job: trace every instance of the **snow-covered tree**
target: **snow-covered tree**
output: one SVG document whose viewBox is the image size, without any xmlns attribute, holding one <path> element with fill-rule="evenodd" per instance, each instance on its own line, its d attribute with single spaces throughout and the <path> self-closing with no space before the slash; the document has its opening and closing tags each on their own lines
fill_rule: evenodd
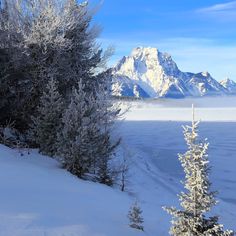
<svg viewBox="0 0 236 236">
<path fill-rule="evenodd" d="M 96 151 L 96 147 L 97 143 L 96 134 L 93 129 L 94 127 L 94 119 L 96 119 L 95 115 L 94 117 L 93 97 L 84 91 L 84 86 L 81 79 L 78 85 L 78 89 L 74 88 L 72 92 L 71 101 L 68 107 L 65 111 L 62 120 L 63 127 L 61 132 L 59 132 L 58 137 L 58 141 L 59 145 L 58 150 L 58 154 L 62 159 L 63 164 L 66 169 L 79 177 L 84 177 L 83 175 L 89 172 L 93 161 L 93 156 Z"/>
<path fill-rule="evenodd" d="M 78 78 L 81 78 L 86 90 L 94 90 L 97 79 L 96 74 L 99 69 L 102 59 L 102 51 L 99 46 L 96 42 L 96 39 L 99 33 L 99 29 L 95 26 L 91 26 L 91 21 L 93 17 L 93 13 L 88 9 L 88 1 L 80 4 L 75 0 L 66 0 L 65 2 L 63 14 L 62 14 L 64 22 L 69 22 L 69 26 L 66 26 L 64 30 L 64 38 L 70 42 L 70 46 L 65 50 L 61 53 L 60 67 L 63 68 L 60 72 L 60 76 L 59 77 L 61 85 L 61 89 L 66 93 L 70 93 L 72 87 L 76 87 L 78 83 Z"/>
<path fill-rule="evenodd" d="M 25 33 L 23 42 L 24 46 L 24 55 L 26 59 L 27 76 L 30 77 L 31 88 L 30 91 L 30 97 L 28 98 L 27 109 L 31 114 L 35 112 L 35 104 L 39 104 L 40 98 L 45 89 L 45 83 L 46 85 L 52 76 L 57 82 L 58 89 L 63 96 L 60 90 L 61 86 L 59 78 L 60 73 L 59 71 L 63 69 L 59 67 L 61 56 L 62 51 L 69 46 L 69 40 L 65 39 L 63 18 L 60 13 L 61 9 L 56 1 L 52 0 L 41 0 L 39 1 L 32 1 L 32 5 L 27 7 L 31 13 L 33 18 L 30 24 L 29 30 Z"/>
<path fill-rule="evenodd" d="M 13 3 L 16 1 L 5 0 L 1 0 L 0 9 L 0 98 L 0 124 L 3 125 L 10 120 L 14 122 L 17 127 L 21 122 L 23 115 L 24 99 L 23 93 L 27 92 L 27 84 L 23 75 L 23 71 L 18 68 L 18 64 L 22 64 L 20 60 L 22 53 L 23 48 L 21 44 L 23 37 L 21 29 L 18 23 L 18 19 L 22 19 L 21 16 L 22 16 L 21 12 L 16 9 L 16 4 Z"/>
<path fill-rule="evenodd" d="M 110 83 L 105 74 L 105 80 L 97 86 L 96 104 L 97 110 L 96 108 L 97 114 L 96 113 L 97 121 L 97 125 L 100 127 L 99 132 L 99 139 L 97 145 L 98 145 L 97 154 L 98 180 L 101 184 L 102 183 L 109 185 L 113 185 L 113 174 L 109 163 L 113 155 L 116 148 L 120 142 L 120 138 L 117 138 L 112 135 L 112 130 L 114 127 L 114 123 L 115 119 L 119 116 L 120 112 L 119 108 L 111 99 Z"/>
<path fill-rule="evenodd" d="M 0 94 L 3 95 L 1 100 L 0 109 L 1 119 L 5 120 L 9 119 L 14 120 L 17 128 L 23 130 L 27 129 L 30 120 L 30 116 L 34 113 L 49 77 L 45 71 L 52 71 L 52 62 L 46 59 L 48 55 L 46 46 L 54 44 L 54 48 L 60 48 L 58 43 L 59 33 L 55 31 L 54 25 L 58 22 L 53 16 L 52 11 L 46 10 L 53 1 L 51 0 L 2 0 L 0 11 L 0 42 L 1 60 L 0 81 Z M 41 43 L 46 41 L 45 38 L 56 39 L 53 42 Z M 51 9 L 56 8 L 56 5 L 51 5 Z M 46 23 L 48 27 L 43 27 Z M 38 35 L 35 34 L 37 30 Z M 46 14 L 47 16 L 42 19 Z M 44 76 L 42 75 L 44 70 Z"/>
<path fill-rule="evenodd" d="M 140 207 L 139 208 L 138 204 L 136 200 L 135 202 L 131 207 L 128 214 L 129 222 L 130 222 L 129 225 L 132 229 L 133 228 L 144 231 L 144 227 L 143 225 L 144 221 L 142 217 L 142 211 Z"/>
<path fill-rule="evenodd" d="M 0 66 L 0 96 L 6 98 L 0 101 L 0 122 L 5 124 L 8 119 L 15 121 L 17 129 L 20 125 L 24 133 L 29 127 L 32 115 L 37 118 L 37 108 L 40 104 L 40 99 L 46 90 L 45 86 L 51 78 L 54 78 L 63 102 L 68 109 L 68 115 L 64 114 L 63 121 L 63 136 L 74 134 L 61 145 L 63 158 L 71 160 L 72 153 L 68 154 L 68 150 L 72 151 L 69 141 L 73 143 L 74 152 L 83 165 L 86 159 L 93 160 L 94 171 L 99 177 L 100 182 L 108 183 L 109 169 L 109 161 L 118 142 L 111 137 L 112 126 L 118 112 L 114 107 L 110 95 L 110 85 L 108 85 L 108 76 L 104 73 L 106 61 L 111 51 L 103 52 L 96 40 L 99 30 L 96 26 L 91 26 L 93 15 L 86 2 L 80 4 L 75 0 L 3 0 L 1 5 L 0 14 L 0 60 L 4 62 Z M 90 168 L 90 163 L 87 168 L 81 167 L 83 170 L 76 171 L 70 166 L 65 167 L 80 176 Z M 73 113 L 72 109 L 81 111 L 77 118 Z M 71 123 L 71 120 L 77 121 Z"/>
<path fill-rule="evenodd" d="M 96 74 L 106 58 L 102 55 L 102 51 L 96 42 L 96 38 L 99 32 L 96 27 L 91 27 L 91 21 L 94 14 L 89 11 L 87 2 L 80 4 L 74 0 L 64 0 L 60 1 L 52 0 L 1 0 L 0 17 L 0 59 L 1 63 L 0 68 L 0 94 L 2 98 L 0 102 L 0 122 L 3 123 L 10 119 L 16 121 L 16 126 L 24 126 L 23 129 L 27 128 L 31 116 L 35 111 L 47 83 L 51 76 L 58 81 L 58 88 L 63 97 L 65 96 L 69 97 L 73 87 L 76 87 L 79 78 L 83 78 L 83 83 L 91 90 L 95 88 Z"/>
<path fill-rule="evenodd" d="M 194 117 L 194 108 L 193 111 L 193 115 L 192 126 L 184 126 L 184 136 L 189 150 L 184 155 L 180 154 L 179 158 L 185 173 L 185 178 L 184 187 L 186 191 L 181 193 L 179 197 L 180 203 L 183 209 L 179 210 L 173 207 L 165 208 L 169 214 L 173 216 L 172 226 L 170 230 L 170 234 L 176 236 L 218 236 L 222 235 L 226 236 L 233 235 L 233 231 L 228 230 L 224 231 L 223 226 L 218 223 L 218 217 L 206 217 L 204 214 L 208 212 L 216 204 L 215 193 L 210 190 L 209 169 L 210 171 L 207 151 L 209 144 L 205 141 L 200 141 L 198 135 L 198 126 L 199 122 L 195 122 Z"/>
<path fill-rule="evenodd" d="M 35 116 L 32 118 L 33 122 L 31 133 L 34 135 L 31 137 L 39 146 L 41 152 L 47 155 L 52 156 L 56 154 L 57 148 L 57 134 L 62 127 L 61 121 L 63 108 L 64 104 L 62 98 L 57 89 L 57 85 L 55 79 L 50 79 L 42 96 Z"/>
</svg>

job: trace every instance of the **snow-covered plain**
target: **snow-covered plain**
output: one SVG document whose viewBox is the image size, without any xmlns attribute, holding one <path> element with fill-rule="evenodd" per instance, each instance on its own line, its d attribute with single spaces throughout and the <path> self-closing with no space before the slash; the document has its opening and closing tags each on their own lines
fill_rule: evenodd
<svg viewBox="0 0 236 236">
<path fill-rule="evenodd" d="M 171 100 L 163 100 L 144 102 L 135 102 L 126 116 L 126 120 L 118 122 L 116 134 L 122 136 L 122 143 L 118 151 L 118 156 L 126 155 L 129 159 L 130 167 L 128 189 L 126 193 L 102 185 L 80 180 L 61 169 L 56 161 L 38 154 L 36 150 L 31 151 L 29 156 L 26 151 L 22 157 L 18 150 L 13 150 L 1 145 L 0 152 L 0 236 L 114 236 L 130 236 L 135 235 L 164 236 L 168 235 L 170 217 L 162 210 L 162 206 L 178 205 L 177 195 L 182 189 L 180 181 L 184 176 L 176 154 L 184 152 L 186 148 L 182 133 L 182 125 L 187 124 L 191 117 L 191 111 L 190 107 L 193 102 L 196 106 L 196 117 L 205 121 L 199 124 L 201 137 L 207 137 L 210 143 L 209 156 L 212 172 L 211 179 L 213 183 L 212 188 L 219 191 L 218 197 L 219 203 L 211 212 L 220 216 L 220 221 L 228 228 L 236 230 L 236 174 L 235 170 L 236 162 L 236 98 L 223 99 Z M 143 211 L 145 233 L 128 228 L 127 214 L 130 206 L 135 199 L 138 200 Z"/>
</svg>

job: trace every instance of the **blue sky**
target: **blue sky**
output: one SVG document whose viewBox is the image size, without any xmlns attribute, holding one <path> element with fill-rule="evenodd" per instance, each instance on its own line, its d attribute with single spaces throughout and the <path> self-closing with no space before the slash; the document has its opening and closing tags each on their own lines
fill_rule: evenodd
<svg viewBox="0 0 236 236">
<path fill-rule="evenodd" d="M 110 65 L 118 61 L 122 56 L 130 54 L 132 48 L 139 46 L 149 46 L 156 47 L 161 51 L 170 53 L 181 70 L 195 72 L 208 71 L 218 80 L 228 77 L 236 81 L 236 1 L 210 0 L 102 0 L 89 0 L 92 5 L 101 4 L 100 9 L 94 18 L 95 22 L 102 26 L 103 30 L 99 39 L 104 47 L 111 45 L 115 46 L 116 51 L 114 56 L 111 58 Z"/>
</svg>

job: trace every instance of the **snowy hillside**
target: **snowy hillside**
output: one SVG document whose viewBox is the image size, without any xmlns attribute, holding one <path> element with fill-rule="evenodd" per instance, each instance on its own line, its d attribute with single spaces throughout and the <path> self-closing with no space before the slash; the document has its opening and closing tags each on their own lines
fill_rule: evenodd
<svg viewBox="0 0 236 236">
<path fill-rule="evenodd" d="M 124 56 L 112 70 L 113 83 L 121 85 L 120 94 L 123 96 L 133 96 L 129 88 L 135 85 L 143 92 L 138 95 L 134 95 L 137 97 L 146 97 L 146 94 L 150 97 L 161 97 L 180 98 L 189 96 L 200 97 L 198 96 L 221 95 L 229 93 L 228 89 L 212 78 L 208 72 L 204 72 L 196 74 L 192 73 L 181 72 L 178 67 L 169 54 L 160 52 L 159 49 L 147 47 L 148 48 L 138 47 L 133 50 L 130 56 Z M 144 90 L 145 96 L 142 96 Z"/>
<path fill-rule="evenodd" d="M 79 180 L 78 178 L 59 168 L 59 163 L 48 157 L 42 156 L 35 151 L 31 151 L 29 156 L 25 150 L 23 157 L 17 150 L 12 150 L 0 144 L 0 185 L 1 189 L 0 200 L 0 235 L 3 236 L 71 236 L 102 236 L 139 235 L 139 233 L 130 229 L 127 225 L 127 213 L 132 201 L 128 194 L 124 194 L 107 186 Z"/>
<path fill-rule="evenodd" d="M 177 158 L 177 153 L 183 153 L 186 149 L 181 126 L 187 122 L 167 121 L 171 120 L 177 120 L 181 112 L 183 120 L 191 120 L 191 113 L 189 105 L 192 101 L 184 100 L 162 100 L 160 104 L 151 103 L 135 102 L 127 116 L 127 121 L 117 122 L 117 132 L 122 138 L 122 143 L 119 149 L 117 158 L 125 155 L 128 159 L 130 164 L 129 179 L 127 186 L 127 192 L 123 193 L 116 188 L 112 188 L 96 183 L 80 180 L 59 167 L 59 163 L 52 159 L 38 154 L 36 150 L 30 150 L 29 156 L 26 150 L 21 152 L 10 149 L 2 145 L 0 147 L 0 236 L 99 236 L 125 236 L 150 235 L 167 236 L 170 225 L 170 217 L 162 210 L 162 206 L 178 206 L 178 199 L 177 194 L 183 189 L 179 181 L 184 178 L 183 171 Z M 210 101 L 196 100 L 199 106 L 196 112 L 199 119 L 206 109 L 210 115 L 208 121 L 217 121 L 214 111 L 229 115 L 228 119 L 235 122 L 204 122 L 200 124 L 200 133 L 202 137 L 207 137 L 210 143 L 209 157 L 212 168 L 211 180 L 213 184 L 213 189 L 219 190 L 219 204 L 213 209 L 213 213 L 220 215 L 220 222 L 224 224 L 226 228 L 236 229 L 236 204 L 235 191 L 236 187 L 235 158 L 236 149 L 235 145 L 236 135 L 232 130 L 236 129 L 236 120 L 235 99 L 229 107 L 222 108 L 220 103 L 218 107 L 208 107 Z M 143 211 L 145 233 L 143 233 L 128 227 L 127 214 L 130 206 L 136 199 L 138 200 Z M 148 121 L 143 114 L 155 117 Z M 162 122 L 158 121 L 159 116 L 163 117 Z M 19 154 L 23 152 L 23 157 Z"/>
</svg>

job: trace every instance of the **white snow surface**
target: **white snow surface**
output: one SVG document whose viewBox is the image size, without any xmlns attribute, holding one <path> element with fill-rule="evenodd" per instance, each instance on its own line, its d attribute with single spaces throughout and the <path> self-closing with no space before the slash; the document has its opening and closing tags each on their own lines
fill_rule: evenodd
<svg viewBox="0 0 236 236">
<path fill-rule="evenodd" d="M 88 236 L 99 236 L 112 235 L 116 236 L 123 235 L 138 235 L 138 233 L 130 229 L 127 225 L 126 214 L 132 201 L 128 195 L 116 190 L 103 185 L 81 180 L 60 168 L 59 163 L 51 158 L 40 155 L 36 150 L 30 150 L 29 156 L 26 151 L 19 151 L 0 145 L 0 187 L 1 191 L 0 198 L 0 236 Z M 24 154 L 22 157 L 20 153 Z"/>
<path fill-rule="evenodd" d="M 187 149 L 183 138 L 182 129 L 182 124 L 188 124 L 191 117 L 191 111 L 188 107 L 192 104 L 193 100 L 160 100 L 156 101 L 132 103 L 133 107 L 127 114 L 127 120 L 117 122 L 116 135 L 122 136 L 122 142 L 117 152 L 117 160 L 124 154 L 128 157 L 130 165 L 129 182 L 125 193 L 120 192 L 118 188 L 112 188 L 96 183 L 80 180 L 61 168 L 58 162 L 50 158 L 38 154 L 37 150 L 30 150 L 29 156 L 26 150 L 12 150 L 0 144 L 0 236 L 119 236 L 148 235 L 167 236 L 170 225 L 170 216 L 162 210 L 162 206 L 178 206 L 178 199 L 177 194 L 183 189 L 179 180 L 183 180 L 184 174 L 177 157 L 177 153 L 182 153 Z M 215 109 L 219 113 L 214 113 L 208 121 L 200 123 L 200 134 L 202 138 L 207 137 L 210 144 L 209 158 L 212 169 L 211 180 L 213 184 L 212 188 L 219 191 L 218 197 L 219 203 L 210 213 L 220 215 L 220 223 L 224 224 L 226 228 L 236 230 L 236 174 L 235 169 L 236 161 L 235 157 L 236 149 L 236 119 L 235 115 L 236 99 L 231 97 L 231 100 L 218 101 L 200 100 L 195 101 L 197 119 L 202 115 L 205 108 L 210 113 Z M 133 229 L 129 228 L 127 214 L 130 206 L 137 199 L 143 211 L 145 233 Z M 228 121 L 221 118 L 222 113 L 230 114 L 229 110 L 234 111 Z M 160 122 L 159 115 L 161 111 L 166 114 Z M 155 114 L 155 119 L 146 119 L 145 115 L 150 117 Z M 181 117 L 178 110 L 180 109 L 182 116 L 181 122 L 176 119 Z M 156 113 L 151 109 L 158 109 Z"/>
</svg>

